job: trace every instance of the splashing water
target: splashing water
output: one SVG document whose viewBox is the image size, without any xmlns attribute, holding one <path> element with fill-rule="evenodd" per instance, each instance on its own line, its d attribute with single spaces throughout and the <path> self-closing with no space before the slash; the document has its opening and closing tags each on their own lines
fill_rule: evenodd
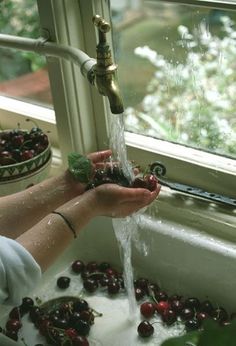
<svg viewBox="0 0 236 346">
<path fill-rule="evenodd" d="M 118 161 L 120 163 L 124 173 L 124 174 L 130 182 L 131 181 L 133 180 L 134 176 L 131 165 L 128 161 L 127 158 L 126 146 L 125 143 L 124 129 L 123 112 L 122 114 L 114 115 L 111 116 L 110 125 L 110 148 L 112 149 L 113 153 L 113 159 L 114 161 Z"/>
<path fill-rule="evenodd" d="M 134 289 L 133 284 L 133 271 L 131 257 L 132 259 L 132 242 L 135 238 L 137 241 L 137 220 L 134 215 L 121 219 L 114 219 L 112 220 L 116 238 L 118 242 L 119 248 L 123 263 L 124 271 L 124 282 L 128 297 L 129 305 L 129 317 L 130 321 L 134 320 L 133 316 L 134 317 L 137 312 L 137 307 Z M 119 162 L 126 178 L 131 182 L 134 178 L 133 170 L 130 163 L 128 162 L 126 149 L 124 133 L 124 129 L 123 114 L 113 115 L 112 114 L 110 122 L 110 147 L 113 153 L 113 160 Z"/>
<path fill-rule="evenodd" d="M 137 309 L 134 291 L 133 284 L 133 270 L 131 260 L 132 238 L 132 234 L 134 230 L 133 226 L 132 217 L 128 217 L 123 219 L 113 219 L 113 226 L 118 243 L 120 252 L 121 253 L 124 267 L 123 273 L 124 277 L 124 282 L 128 297 L 129 305 L 129 317 L 132 321 Z"/>
</svg>

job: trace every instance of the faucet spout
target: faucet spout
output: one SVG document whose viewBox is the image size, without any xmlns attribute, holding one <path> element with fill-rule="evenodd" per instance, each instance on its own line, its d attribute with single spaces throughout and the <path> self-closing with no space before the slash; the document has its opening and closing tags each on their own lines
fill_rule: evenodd
<svg viewBox="0 0 236 346">
<path fill-rule="evenodd" d="M 122 99 L 120 91 L 117 80 L 116 71 L 116 65 L 112 65 L 108 68 L 110 69 L 103 70 L 99 70 L 97 65 L 94 66 L 95 80 L 95 84 L 100 94 L 104 95 L 102 96 L 107 96 L 109 101 L 111 112 L 114 114 L 119 114 L 124 112 L 124 108 Z"/>
<path fill-rule="evenodd" d="M 94 82 L 100 94 L 107 96 L 110 104 L 110 109 L 113 114 L 118 114 L 123 113 L 124 109 L 123 103 L 118 83 L 117 72 L 117 65 L 113 63 L 110 48 L 106 40 L 106 34 L 110 29 L 110 25 L 103 19 L 98 15 L 93 16 L 93 24 L 98 27 L 99 38 L 99 42 L 96 48 L 97 56 L 97 63 L 93 66 L 94 78 Z"/>
</svg>

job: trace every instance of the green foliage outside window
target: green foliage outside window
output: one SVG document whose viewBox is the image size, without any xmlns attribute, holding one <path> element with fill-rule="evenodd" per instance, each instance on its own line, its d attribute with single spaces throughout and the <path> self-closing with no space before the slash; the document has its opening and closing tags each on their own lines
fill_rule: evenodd
<svg viewBox="0 0 236 346">
<path fill-rule="evenodd" d="M 236 108 L 236 31 L 234 23 L 229 17 L 222 16 L 221 35 L 213 35 L 203 22 L 198 29 L 192 32 L 185 26 L 181 25 L 178 28 L 180 40 L 176 43 L 181 46 L 186 54 L 185 62 L 173 62 L 147 46 L 135 48 L 135 54 L 142 58 L 146 59 L 155 67 L 156 71 L 147 86 L 147 92 L 139 107 L 126 109 L 126 130 L 186 145 L 224 155 L 236 157 L 236 122 L 235 118 Z"/>
<path fill-rule="evenodd" d="M 0 11 L 1 15 L 0 22 L 0 33 L 24 37 L 37 38 L 40 36 L 40 28 L 37 7 L 37 2 L 34 0 L 16 0 L 12 1 L 4 0 L 0 2 Z M 45 59 L 37 54 L 29 52 L 22 52 L 10 49 L 4 49 L 1 49 L 0 60 L 0 81 L 17 78 L 16 77 L 36 70 L 45 65 Z"/>
</svg>

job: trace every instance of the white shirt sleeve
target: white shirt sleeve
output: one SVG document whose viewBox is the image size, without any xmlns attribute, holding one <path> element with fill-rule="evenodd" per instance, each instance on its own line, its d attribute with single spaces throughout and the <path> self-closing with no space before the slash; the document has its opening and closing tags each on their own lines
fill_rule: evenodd
<svg viewBox="0 0 236 346">
<path fill-rule="evenodd" d="M 38 283 L 41 277 L 41 270 L 39 266 L 30 253 L 22 246 L 16 241 L 6 237 L 0 236 L 0 304 L 14 305 L 16 306 L 21 304 L 22 298 L 28 295 Z"/>
</svg>

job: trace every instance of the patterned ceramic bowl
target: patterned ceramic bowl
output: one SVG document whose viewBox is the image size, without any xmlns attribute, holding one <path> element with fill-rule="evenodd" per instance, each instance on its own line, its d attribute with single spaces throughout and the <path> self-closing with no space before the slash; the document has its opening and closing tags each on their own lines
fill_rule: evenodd
<svg viewBox="0 0 236 346">
<path fill-rule="evenodd" d="M 0 165 L 0 196 L 6 195 L 20 191 L 45 179 L 49 172 L 51 164 L 52 153 L 50 144 L 47 141 L 46 147 L 44 150 L 33 157 L 27 160 L 20 162 L 13 163 L 4 165 Z M 3 134 L 4 131 L 0 133 Z"/>
<path fill-rule="evenodd" d="M 48 177 L 50 172 L 51 166 L 51 152 L 50 155 L 47 160 L 44 164 L 33 171 L 30 171 L 26 174 L 21 175 L 23 176 L 14 176 L 10 178 L 12 179 L 3 179 L 5 180 L 0 179 L 0 196 L 3 196 L 12 194 L 26 189 L 31 186 L 39 183 Z"/>
</svg>

